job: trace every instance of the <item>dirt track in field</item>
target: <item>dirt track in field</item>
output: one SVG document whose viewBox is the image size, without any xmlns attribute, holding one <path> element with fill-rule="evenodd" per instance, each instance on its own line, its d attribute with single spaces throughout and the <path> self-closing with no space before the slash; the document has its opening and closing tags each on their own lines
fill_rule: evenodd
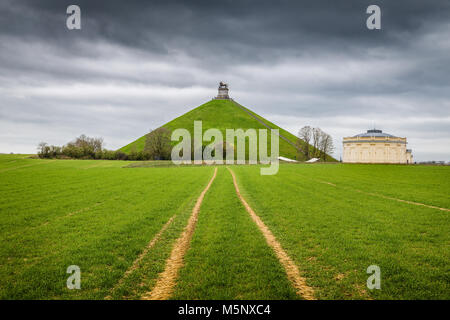
<svg viewBox="0 0 450 320">
<path fill-rule="evenodd" d="M 190 246 L 191 239 L 195 229 L 201 205 L 205 195 L 215 179 L 217 173 L 217 169 L 216 167 L 213 176 L 198 198 L 188 222 L 181 236 L 177 239 L 170 256 L 166 262 L 165 270 L 160 274 L 154 287 L 151 291 L 145 294 L 140 298 L 143 300 L 165 300 L 169 298 L 175 285 L 179 270 L 183 265 L 185 255 Z"/>
<path fill-rule="evenodd" d="M 250 215 L 252 219 L 256 224 L 264 236 L 268 245 L 273 249 L 279 261 L 284 268 L 288 278 L 296 290 L 296 293 L 307 300 L 315 300 L 314 294 L 314 290 L 306 284 L 306 279 L 301 276 L 298 268 L 293 261 L 284 250 L 276 238 L 270 230 L 248 204 L 241 194 L 238 186 L 234 172 L 229 168 L 227 168 L 233 177 L 233 181 L 237 195 Z"/>
</svg>

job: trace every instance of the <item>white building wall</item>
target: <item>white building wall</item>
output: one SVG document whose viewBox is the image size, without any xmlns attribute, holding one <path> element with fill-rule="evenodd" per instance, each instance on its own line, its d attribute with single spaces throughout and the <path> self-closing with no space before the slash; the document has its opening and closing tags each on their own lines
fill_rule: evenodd
<svg viewBox="0 0 450 320">
<path fill-rule="evenodd" d="M 388 138 L 396 141 L 390 142 L 382 141 L 384 139 L 376 139 L 364 138 L 358 139 L 361 141 L 355 141 L 355 137 L 350 137 L 348 138 L 344 138 L 343 153 L 343 162 L 352 163 L 412 163 L 412 154 L 406 152 L 406 138 Z"/>
</svg>

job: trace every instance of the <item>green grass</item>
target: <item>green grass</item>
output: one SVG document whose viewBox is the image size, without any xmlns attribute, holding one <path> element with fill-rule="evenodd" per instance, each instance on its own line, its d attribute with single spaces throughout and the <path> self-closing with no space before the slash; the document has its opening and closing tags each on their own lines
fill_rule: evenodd
<svg viewBox="0 0 450 320">
<path fill-rule="evenodd" d="M 362 188 L 358 185 L 359 177 L 380 170 L 378 166 L 323 165 L 283 165 L 276 176 L 261 176 L 257 167 L 237 167 L 235 171 L 244 194 L 251 205 L 277 237 L 283 246 L 304 272 L 320 299 L 374 298 L 379 299 L 450 299 L 450 273 L 448 268 L 450 260 L 450 218 L 448 212 L 399 202 L 354 192 L 352 188 Z M 421 196 L 428 195 L 426 203 L 433 203 L 433 196 L 450 190 L 439 187 L 447 185 L 450 172 L 448 167 L 440 167 L 440 175 L 433 175 L 433 167 L 411 167 L 410 184 L 415 182 L 414 171 L 429 170 L 429 178 L 420 180 L 425 185 L 418 187 Z M 367 290 L 366 285 L 367 275 L 366 270 L 369 265 L 380 265 L 382 277 L 382 290 Z M 387 173 L 378 175 L 377 182 L 369 186 L 376 191 L 384 194 L 383 181 L 395 186 L 395 180 L 391 175 L 392 171 L 401 171 L 404 166 L 383 166 Z M 335 187 L 316 181 L 333 177 L 347 181 L 348 185 Z M 397 186 L 399 190 L 406 182 L 406 175 L 399 174 L 402 178 Z M 415 197 L 402 190 L 398 192 L 407 200 Z M 340 170 L 342 175 L 330 174 Z M 363 181 L 363 186 L 367 188 L 369 184 Z M 390 192 L 395 193 L 392 186 Z"/>
<path fill-rule="evenodd" d="M 173 246 L 186 224 L 196 200 L 212 176 L 214 168 L 209 166 L 173 166 L 169 163 L 90 160 L 51 160 L 31 159 L 26 155 L 0 155 L 0 299 L 103 299 L 108 296 L 117 299 L 136 299 L 151 290 Z M 260 166 L 232 166 L 243 194 L 300 269 L 319 299 L 450 299 L 450 212 L 395 201 L 355 191 L 359 190 L 450 209 L 450 167 L 427 166 L 373 165 L 281 164 L 277 176 L 260 176 Z M 172 298 L 203 299 L 297 299 L 278 261 L 235 194 L 231 176 L 224 167 L 220 167 L 217 177 L 204 199 L 194 235 Z M 175 219 L 130 276 L 122 280 L 124 274 L 155 235 L 173 215 Z M 366 289 L 367 267 L 373 264 L 381 267 L 381 290 Z M 66 267 L 75 264 L 81 267 L 81 290 L 68 290 Z"/>
<path fill-rule="evenodd" d="M 212 170 L 199 167 L 136 169 L 126 169 L 119 167 L 130 163 L 116 161 L 111 163 L 112 167 L 100 167 L 107 163 L 103 161 L 75 161 L 23 160 L 32 166 L 1 172 L 0 197 L 1 240 L 0 257 L 0 299 L 30 299 L 77 298 L 100 299 L 105 297 L 150 240 L 173 214 L 182 214 L 190 211 L 197 196 L 210 177 Z M 82 290 L 69 290 L 65 287 L 67 278 L 66 267 L 74 264 L 80 266 L 82 274 Z M 170 252 L 170 247 L 165 247 L 162 254 Z"/>
<path fill-rule="evenodd" d="M 306 167 L 302 165 L 294 170 L 307 179 L 310 178 L 318 179 L 336 184 L 340 187 L 355 189 L 376 193 L 381 193 L 385 195 L 407 200 L 448 208 L 450 208 L 450 199 L 449 195 L 450 187 L 450 171 L 448 166 L 429 166 L 385 165 L 350 164 L 346 165 L 313 165 Z"/>
<path fill-rule="evenodd" d="M 186 267 L 181 270 L 179 279 L 173 299 L 294 299 L 298 298 L 289 282 L 283 269 L 272 250 L 267 244 L 262 234 L 254 223 L 236 195 L 231 175 L 225 167 L 220 167 L 216 179 L 204 201 L 200 210 L 198 223 L 191 244 L 191 248 L 188 253 L 185 260 Z"/>
<path fill-rule="evenodd" d="M 250 128 L 258 130 L 259 129 L 268 129 L 232 102 L 227 100 L 212 100 L 192 110 L 162 126 L 172 131 L 179 128 L 186 128 L 191 134 L 193 138 L 194 121 L 201 120 L 203 132 L 210 128 L 216 128 L 222 131 L 224 142 L 226 138 L 225 129 L 236 129 L 241 128 L 245 130 Z M 279 140 L 279 155 L 293 159 L 297 159 L 299 155 L 296 149 L 291 145 L 282 139 Z M 121 151 L 128 153 L 135 147 L 136 151 L 143 150 L 145 142 L 145 135 L 133 142 L 121 148 Z M 294 143 L 297 139 L 295 136 L 252 112 L 255 115 L 273 128 L 278 128 L 282 134 L 289 138 Z M 268 135 L 268 151 L 270 155 L 270 135 Z M 336 161 L 330 157 L 329 161 Z"/>
</svg>

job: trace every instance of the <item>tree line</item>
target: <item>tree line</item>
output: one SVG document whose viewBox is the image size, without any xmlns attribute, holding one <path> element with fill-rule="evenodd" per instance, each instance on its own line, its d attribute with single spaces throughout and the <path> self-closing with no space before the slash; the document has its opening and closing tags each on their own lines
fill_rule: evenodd
<svg viewBox="0 0 450 320">
<path fill-rule="evenodd" d="M 119 150 L 115 151 L 105 149 L 103 138 L 97 138 L 89 137 L 83 134 L 65 145 L 61 146 L 50 145 L 45 142 L 38 143 L 38 157 L 43 158 L 76 159 L 93 159 L 116 160 L 170 160 L 171 148 L 170 131 L 165 128 L 160 128 L 151 131 L 146 135 L 145 140 L 144 149 L 138 152 L 134 145 L 128 154 Z"/>
<path fill-rule="evenodd" d="M 299 130 L 298 135 L 297 146 L 301 153 L 303 157 L 307 160 L 314 158 L 323 159 L 321 160 L 326 161 L 328 156 L 334 151 L 334 146 L 332 137 L 327 133 L 323 131 L 319 128 L 309 126 L 305 126 Z"/>
<path fill-rule="evenodd" d="M 151 131 L 145 137 L 144 149 L 137 151 L 135 144 L 128 154 L 119 150 L 115 151 L 105 149 L 103 138 L 95 138 L 89 137 L 83 134 L 65 145 L 61 146 L 48 145 L 45 141 L 38 144 L 38 156 L 41 158 L 94 159 L 117 160 L 170 160 L 172 146 L 170 130 L 163 127 Z M 308 126 L 305 126 L 298 131 L 297 148 L 300 154 L 297 159 L 305 159 L 318 158 L 326 161 L 330 154 L 334 151 L 334 147 L 332 137 L 320 129 Z M 224 158 L 226 154 L 226 149 L 224 146 Z"/>
</svg>

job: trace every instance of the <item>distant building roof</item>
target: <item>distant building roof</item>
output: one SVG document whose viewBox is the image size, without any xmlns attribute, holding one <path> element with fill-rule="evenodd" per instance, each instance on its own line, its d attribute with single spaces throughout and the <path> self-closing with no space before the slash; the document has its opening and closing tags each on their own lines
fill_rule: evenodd
<svg viewBox="0 0 450 320">
<path fill-rule="evenodd" d="M 390 134 L 384 133 L 383 134 L 382 130 L 376 129 L 370 129 L 369 131 L 368 129 L 366 133 L 362 133 L 354 136 L 355 137 L 396 137 Z"/>
</svg>

